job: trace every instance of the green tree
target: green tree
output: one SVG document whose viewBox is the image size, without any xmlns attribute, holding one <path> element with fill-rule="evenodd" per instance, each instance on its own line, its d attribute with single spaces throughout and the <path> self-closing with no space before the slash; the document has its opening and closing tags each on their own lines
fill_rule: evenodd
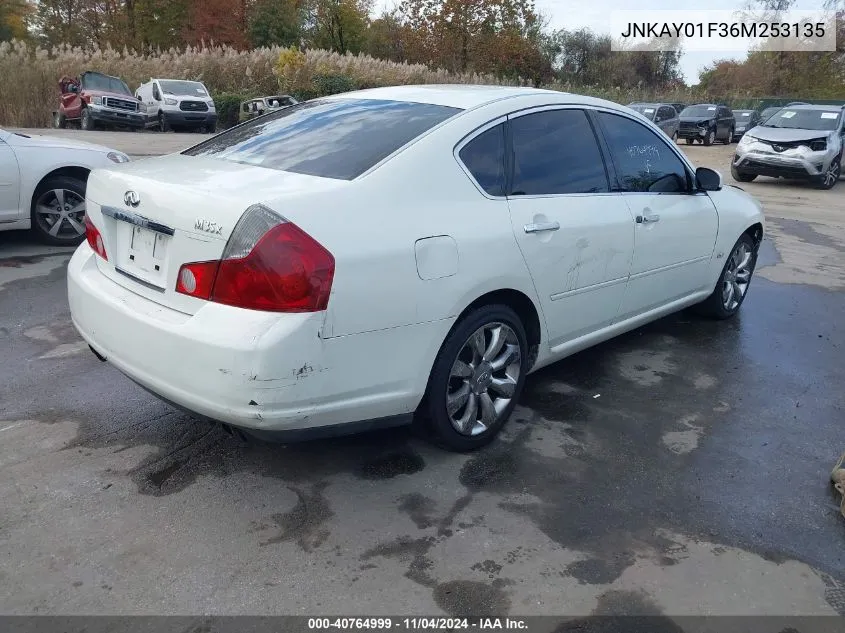
<svg viewBox="0 0 845 633">
<path fill-rule="evenodd" d="M 249 20 L 249 41 L 253 47 L 257 47 L 277 45 L 286 46 L 299 45 L 303 34 L 303 25 L 305 20 L 306 6 L 302 0 L 258 0 L 252 10 Z"/>
<path fill-rule="evenodd" d="M 29 39 L 29 20 L 33 11 L 33 6 L 26 0 L 2 0 L 0 3 L 0 41 L 8 41 L 13 39 L 24 40 Z"/>
<path fill-rule="evenodd" d="M 309 32 L 309 42 L 313 47 L 328 49 L 344 54 L 348 52 L 357 53 L 363 49 L 366 43 L 367 31 L 372 0 L 314 0 L 310 7 L 306 21 L 306 27 Z"/>
<path fill-rule="evenodd" d="M 134 41 L 146 49 L 167 49 L 174 46 L 182 46 L 184 42 L 182 36 L 189 17 L 189 4 L 187 0 L 134 0 L 133 13 L 134 25 Z"/>
</svg>

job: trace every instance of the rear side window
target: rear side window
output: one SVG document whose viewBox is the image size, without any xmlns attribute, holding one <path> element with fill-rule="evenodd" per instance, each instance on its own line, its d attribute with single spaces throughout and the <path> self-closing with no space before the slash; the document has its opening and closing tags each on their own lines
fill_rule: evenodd
<svg viewBox="0 0 845 633">
<path fill-rule="evenodd" d="M 433 127 L 460 112 L 459 108 L 420 103 L 364 99 L 343 99 L 333 100 L 317 99 L 292 106 L 240 125 L 183 152 L 187 156 L 206 156 L 278 170 L 322 177 L 346 180 L 354 179 L 391 154 Z"/>
<path fill-rule="evenodd" d="M 622 191 L 630 192 L 674 193 L 688 191 L 688 182 L 687 171 L 682 161 L 670 148 L 664 140 L 645 126 L 625 117 L 604 112 L 597 113 L 606 132 L 607 141 Z"/>
<path fill-rule="evenodd" d="M 511 195 L 538 195 L 606 192 L 608 187 L 604 164 L 590 123 L 584 111 L 572 109 L 539 112 L 516 117 L 510 122 L 514 156 L 514 179 Z"/>
<path fill-rule="evenodd" d="M 505 147 L 504 124 L 499 124 L 481 133 L 463 147 L 458 154 L 464 164 L 484 191 L 493 196 L 500 196 L 505 195 Z"/>
<path fill-rule="evenodd" d="M 660 108 L 660 113 L 661 119 L 666 120 L 674 118 L 675 114 L 673 109 L 669 107 L 664 106 Z"/>
</svg>

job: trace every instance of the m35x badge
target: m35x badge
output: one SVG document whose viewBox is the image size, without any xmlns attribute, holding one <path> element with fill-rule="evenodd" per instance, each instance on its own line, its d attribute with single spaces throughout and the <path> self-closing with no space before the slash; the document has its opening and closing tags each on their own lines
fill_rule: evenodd
<svg viewBox="0 0 845 633">
<path fill-rule="evenodd" d="M 200 218 L 197 218 L 195 222 L 195 229 L 208 233 L 213 234 L 218 234 L 218 235 L 222 233 L 222 226 L 215 222 Z"/>
</svg>

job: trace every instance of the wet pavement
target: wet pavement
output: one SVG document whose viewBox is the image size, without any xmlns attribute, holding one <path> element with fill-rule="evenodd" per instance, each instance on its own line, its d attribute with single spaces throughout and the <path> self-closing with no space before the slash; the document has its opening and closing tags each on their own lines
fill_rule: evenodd
<svg viewBox="0 0 845 633">
<path fill-rule="evenodd" d="M 0 613 L 505 614 L 845 614 L 845 526 L 827 475 L 844 447 L 845 301 L 840 276 L 845 243 L 843 191 L 817 192 L 780 183 L 753 183 L 771 198 L 771 234 L 763 246 L 758 270 L 738 319 L 712 323 L 683 311 L 532 374 L 515 416 L 498 442 L 471 456 L 441 452 L 404 429 L 282 447 L 248 444 L 163 405 L 90 353 L 69 324 L 65 285 L 66 251 L 36 247 L 25 234 L 0 234 L 0 445 Z M 698 164 L 719 164 L 728 148 L 690 149 Z M 800 194 L 809 198 L 798 207 L 787 199 Z"/>
</svg>

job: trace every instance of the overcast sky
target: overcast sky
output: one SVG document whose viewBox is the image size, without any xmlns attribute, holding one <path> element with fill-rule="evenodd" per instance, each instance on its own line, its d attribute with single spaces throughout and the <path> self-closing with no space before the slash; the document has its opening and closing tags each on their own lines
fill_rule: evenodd
<svg viewBox="0 0 845 633">
<path fill-rule="evenodd" d="M 535 0 L 537 9 L 549 19 L 549 27 L 553 29 L 565 28 L 569 30 L 586 27 L 598 33 L 608 33 L 610 28 L 610 11 L 617 10 L 650 9 L 676 10 L 736 10 L 745 6 L 745 0 L 667 0 L 641 0 L 634 2 L 623 0 Z M 698 82 L 699 70 L 719 59 L 734 59 L 741 60 L 745 58 L 744 53 L 733 52 L 693 52 L 684 54 L 681 61 L 681 70 L 687 83 L 693 85 Z M 822 8 L 823 0 L 797 0 L 791 10 L 818 10 Z M 377 7 L 385 8 L 394 6 L 396 0 L 376 0 Z"/>
</svg>

